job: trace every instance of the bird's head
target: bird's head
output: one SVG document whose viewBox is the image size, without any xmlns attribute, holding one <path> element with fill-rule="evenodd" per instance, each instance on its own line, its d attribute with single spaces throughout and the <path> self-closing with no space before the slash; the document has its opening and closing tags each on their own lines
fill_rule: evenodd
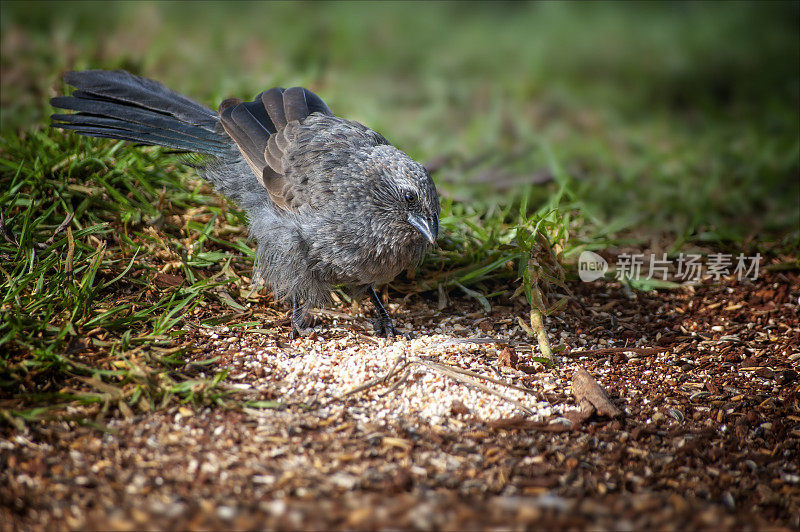
<svg viewBox="0 0 800 532">
<path fill-rule="evenodd" d="M 381 162 L 377 166 L 379 174 L 373 197 L 377 206 L 388 220 L 393 229 L 401 235 L 416 239 L 421 238 L 433 245 L 438 235 L 440 210 L 438 195 L 431 176 L 423 166 L 392 146 L 380 146 L 375 149 L 381 152 L 376 160 Z"/>
</svg>

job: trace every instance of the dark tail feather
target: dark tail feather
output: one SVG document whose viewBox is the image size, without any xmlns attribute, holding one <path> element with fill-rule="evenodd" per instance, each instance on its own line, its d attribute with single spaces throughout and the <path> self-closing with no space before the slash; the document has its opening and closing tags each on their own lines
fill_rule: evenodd
<svg viewBox="0 0 800 532">
<path fill-rule="evenodd" d="M 82 135 L 118 139 L 152 145 L 156 145 L 219 156 L 230 155 L 235 149 L 228 137 L 221 132 L 217 115 L 214 111 L 165 87 L 158 82 L 138 77 L 123 71 L 92 70 L 80 72 L 70 72 L 65 75 L 65 81 L 78 89 L 69 97 L 52 98 L 51 103 L 54 107 L 78 111 L 74 114 L 56 114 L 51 117 L 54 121 L 51 127 L 72 130 Z"/>
</svg>

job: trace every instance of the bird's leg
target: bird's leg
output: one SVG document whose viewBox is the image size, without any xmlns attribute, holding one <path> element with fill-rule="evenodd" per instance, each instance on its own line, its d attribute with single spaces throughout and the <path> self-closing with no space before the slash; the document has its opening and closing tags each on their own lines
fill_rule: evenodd
<svg viewBox="0 0 800 532">
<path fill-rule="evenodd" d="M 383 305 L 373 286 L 369 286 L 369 291 L 370 297 L 377 311 L 377 316 L 373 323 L 375 334 L 386 338 L 398 336 L 399 334 L 393 324 L 392 320 Z"/>
<path fill-rule="evenodd" d="M 289 337 L 290 340 L 294 340 L 298 334 L 301 336 L 307 336 L 312 332 L 312 328 L 307 327 L 305 316 L 305 310 L 302 306 L 298 304 L 297 297 L 292 295 L 291 331 Z"/>
</svg>

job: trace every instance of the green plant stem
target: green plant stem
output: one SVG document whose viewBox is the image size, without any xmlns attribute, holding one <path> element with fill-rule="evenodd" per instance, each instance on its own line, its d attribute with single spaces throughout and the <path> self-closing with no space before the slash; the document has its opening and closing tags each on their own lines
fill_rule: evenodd
<svg viewBox="0 0 800 532">
<path fill-rule="evenodd" d="M 552 361 L 553 359 L 551 347 L 544 324 L 544 317 L 540 311 L 537 308 L 533 307 L 530 314 L 530 319 L 531 327 L 534 333 L 540 348 L 541 353 L 543 358 Z"/>
</svg>

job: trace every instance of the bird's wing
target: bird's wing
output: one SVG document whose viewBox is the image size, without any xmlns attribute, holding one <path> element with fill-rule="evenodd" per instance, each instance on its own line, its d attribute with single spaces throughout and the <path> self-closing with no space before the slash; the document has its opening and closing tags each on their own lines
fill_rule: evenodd
<svg viewBox="0 0 800 532">
<path fill-rule="evenodd" d="M 358 148 L 388 143 L 380 135 L 358 123 L 336 117 L 318 96 L 304 88 L 295 87 L 290 89 L 274 88 L 261 93 L 250 103 L 235 98 L 223 101 L 219 108 L 220 120 L 225 130 L 236 143 L 245 159 L 276 205 L 286 211 L 295 212 L 305 204 L 314 207 L 325 202 L 333 192 L 331 182 L 348 162 Z"/>
</svg>

